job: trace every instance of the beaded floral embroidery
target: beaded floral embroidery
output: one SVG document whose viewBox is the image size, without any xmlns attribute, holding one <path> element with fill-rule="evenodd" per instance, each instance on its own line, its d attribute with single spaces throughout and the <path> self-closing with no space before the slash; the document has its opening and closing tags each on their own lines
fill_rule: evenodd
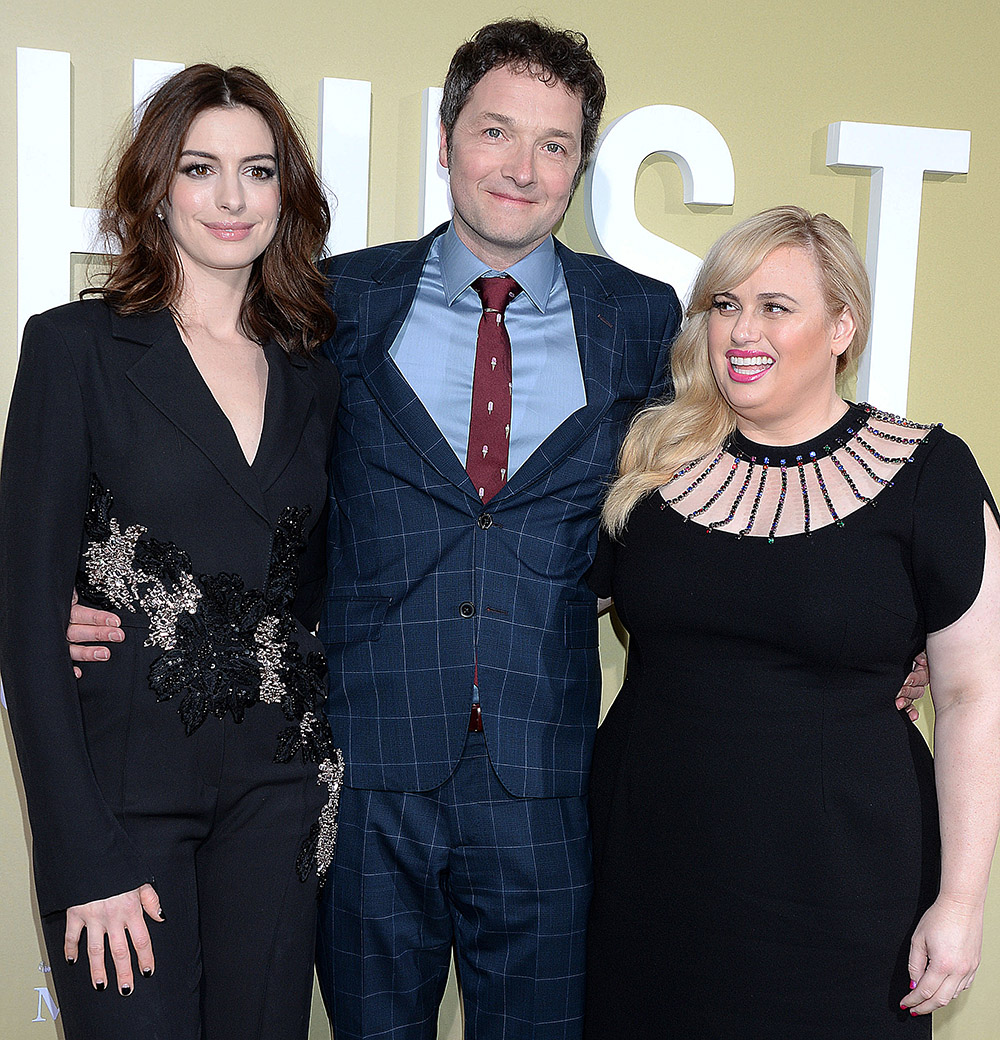
<svg viewBox="0 0 1000 1040">
<path fill-rule="evenodd" d="M 687 520 L 701 520 L 706 532 L 724 528 L 739 536 L 764 535 L 759 526 L 763 507 L 769 544 L 786 533 L 810 535 L 814 529 L 831 524 L 843 527 L 845 514 L 874 502 L 879 491 L 891 484 L 894 471 L 913 459 L 913 453 L 933 426 L 919 424 L 862 403 L 848 412 L 831 444 L 793 456 L 784 448 L 744 450 L 736 433 L 712 459 L 706 455 L 688 464 L 662 489 L 660 508 L 674 507 Z M 884 454 L 893 449 L 876 447 L 875 440 L 901 446 L 905 454 Z M 788 496 L 790 486 L 798 491 L 798 502 Z M 794 507 L 794 521 L 788 521 L 788 511 Z M 778 532 L 784 515 L 786 522 L 784 531 Z M 716 487 L 708 480 L 715 472 Z"/>
<path fill-rule="evenodd" d="M 142 524 L 123 529 L 113 514 L 113 497 L 94 474 L 85 522 L 86 540 L 76 583 L 81 595 L 108 609 L 123 609 L 144 614 L 150 622 L 146 644 L 164 650 L 150 667 L 149 685 L 160 702 L 180 697 L 178 711 L 189 736 L 212 714 L 221 720 L 227 713 L 241 723 L 248 708 L 259 702 L 278 705 L 291 725 L 280 733 L 274 761 L 289 762 L 300 753 L 304 762 L 318 763 L 318 783 L 327 789 L 326 803 L 297 856 L 296 869 L 303 882 L 314 870 L 323 884 L 335 850 L 339 799 L 345 768 L 322 708 L 326 697 L 326 665 L 322 654 L 312 651 L 304 659 L 297 644 L 295 622 L 289 608 L 295 594 L 297 559 L 305 544 L 305 523 L 309 510 L 287 506 L 276 523 L 266 584 L 262 590 L 248 589 L 236 574 L 196 575 L 186 553 L 175 545 L 149 538 Z"/>
</svg>

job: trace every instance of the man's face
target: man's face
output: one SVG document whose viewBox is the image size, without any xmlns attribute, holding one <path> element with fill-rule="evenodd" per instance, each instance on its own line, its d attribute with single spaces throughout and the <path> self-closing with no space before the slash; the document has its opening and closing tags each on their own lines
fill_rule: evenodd
<svg viewBox="0 0 1000 1040">
<path fill-rule="evenodd" d="M 477 257 L 497 270 L 505 270 L 532 250 L 548 236 L 568 206 L 580 160 L 583 113 L 580 100 L 558 80 L 546 85 L 529 72 L 513 73 L 501 66 L 488 72 L 473 88 L 454 126 L 449 148 L 442 128 L 440 143 L 440 162 L 449 169 L 455 228 L 461 240 Z"/>
</svg>

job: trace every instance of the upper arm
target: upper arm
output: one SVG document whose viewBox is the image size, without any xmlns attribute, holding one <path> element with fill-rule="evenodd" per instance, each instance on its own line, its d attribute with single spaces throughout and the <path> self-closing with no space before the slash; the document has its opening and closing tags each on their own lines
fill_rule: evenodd
<svg viewBox="0 0 1000 1040">
<path fill-rule="evenodd" d="M 970 450 L 961 440 L 942 431 L 933 431 L 934 441 L 928 440 L 913 507 L 912 567 L 918 596 L 927 629 L 927 647 L 935 706 L 944 707 L 955 699 L 970 696 L 974 690 L 991 690 L 1000 672 L 1000 535 L 997 507 Z"/>
<path fill-rule="evenodd" d="M 988 502 L 981 504 L 984 532 L 984 547 L 982 577 L 975 599 L 960 617 L 943 628 L 929 634 L 927 640 L 927 653 L 932 676 L 932 697 L 936 708 L 941 709 L 963 698 L 983 696 L 1000 699 L 1000 528 Z"/>
<path fill-rule="evenodd" d="M 37 316 L 27 323 L 8 416 L 0 481 L 0 563 L 5 601 L 20 604 L 20 611 L 5 611 L 5 620 L 14 624 L 18 612 L 30 610 L 35 612 L 31 628 L 49 619 L 48 611 L 55 610 L 64 629 L 77 566 L 90 479 L 90 450 L 85 406 L 79 378 L 62 332 L 45 316 Z"/>
</svg>

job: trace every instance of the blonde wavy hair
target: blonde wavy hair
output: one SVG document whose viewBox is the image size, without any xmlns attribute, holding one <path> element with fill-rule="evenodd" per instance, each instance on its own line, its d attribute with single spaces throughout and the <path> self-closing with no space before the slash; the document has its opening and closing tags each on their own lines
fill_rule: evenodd
<svg viewBox="0 0 1000 1040">
<path fill-rule="evenodd" d="M 620 451 L 617 473 L 604 503 L 601 522 L 615 537 L 621 533 L 635 504 L 649 492 L 663 485 L 688 463 L 710 453 L 717 453 L 736 425 L 734 413 L 716 385 L 708 354 L 708 320 L 715 296 L 742 284 L 775 248 L 790 246 L 806 249 L 817 264 L 822 289 L 831 323 L 848 309 L 855 321 L 855 333 L 849 348 L 837 359 L 837 375 L 856 363 L 865 349 L 871 320 L 871 289 L 865 265 L 846 227 L 823 212 L 813 215 L 798 206 L 781 206 L 761 212 L 730 229 L 710 248 L 692 287 L 684 326 L 673 346 L 671 356 L 674 398 L 643 410 L 634 420 Z"/>
</svg>

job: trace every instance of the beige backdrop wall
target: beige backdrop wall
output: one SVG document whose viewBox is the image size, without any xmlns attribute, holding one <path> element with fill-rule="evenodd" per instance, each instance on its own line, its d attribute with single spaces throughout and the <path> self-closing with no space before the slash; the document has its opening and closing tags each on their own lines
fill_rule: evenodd
<svg viewBox="0 0 1000 1040">
<path fill-rule="evenodd" d="M 791 201 L 835 215 L 865 242 L 870 177 L 861 172 L 834 172 L 825 166 L 826 126 L 838 119 L 972 130 L 972 157 L 969 175 L 924 178 L 908 410 L 918 420 L 943 422 L 971 444 L 995 491 L 1000 489 L 1000 455 L 996 424 L 1000 371 L 995 301 L 1000 275 L 995 217 L 1000 115 L 995 78 L 1000 9 L 992 0 L 879 4 L 864 0 L 737 0 L 698 7 L 626 0 L 542 0 L 538 4 L 493 7 L 494 15 L 533 14 L 586 31 L 609 79 L 608 119 L 647 104 L 668 103 L 689 107 L 713 122 L 730 146 L 736 170 L 736 202 L 731 208 L 686 207 L 676 166 L 664 159 L 646 162 L 637 182 L 637 212 L 651 230 L 698 254 L 732 222 L 769 205 Z M 0 55 L 0 266 L 9 275 L 0 281 L 0 409 L 5 410 L 15 366 L 15 46 L 69 51 L 73 62 L 73 204 L 90 206 L 109 141 L 129 108 L 132 58 L 250 64 L 267 74 L 315 140 L 318 80 L 325 76 L 371 80 L 373 84 L 369 243 L 416 235 L 421 90 L 441 83 L 451 52 L 483 19 L 482 8 L 449 0 L 421 5 L 395 0 L 348 6 L 309 0 L 275 5 L 272 0 L 168 0 L 141 7 L 130 0 L 5 0 Z M 8 1040 L 56 1035 L 49 1008 L 38 1000 L 47 978 L 33 916 L 22 805 L 5 714 L 3 724 L 9 754 L 0 753 L 0 1035 Z M 937 1040 L 989 1040 L 1000 1035 L 1000 878 L 996 879 L 988 913 L 985 962 L 973 991 L 937 1017 Z M 580 198 L 576 198 L 560 233 L 573 248 L 591 250 Z M 608 626 L 604 631 L 607 698 L 612 698 L 621 678 L 622 650 Z M 460 1014 L 453 985 L 442 1012 L 442 1038 L 461 1036 Z M 312 1037 L 329 1035 L 317 1011 Z"/>
</svg>

